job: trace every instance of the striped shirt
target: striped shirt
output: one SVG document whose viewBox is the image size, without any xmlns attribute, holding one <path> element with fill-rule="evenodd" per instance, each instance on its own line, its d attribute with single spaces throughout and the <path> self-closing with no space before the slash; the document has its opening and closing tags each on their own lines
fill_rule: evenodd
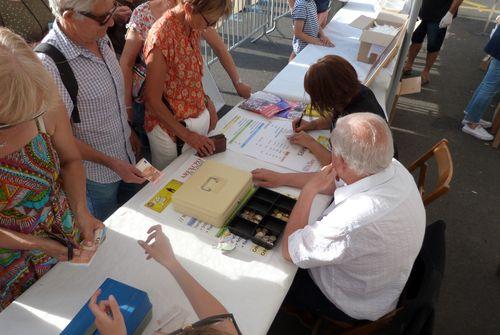
<svg viewBox="0 0 500 335">
<path fill-rule="evenodd" d="M 317 14 L 317 9 L 315 1 L 311 0 L 296 0 L 295 5 L 292 12 L 292 17 L 293 21 L 299 20 L 304 21 L 303 31 L 305 34 L 315 38 L 319 37 L 319 33 L 320 27 Z M 308 44 L 308 43 L 299 39 L 294 35 L 292 44 L 294 53 L 297 54 L 305 48 Z"/>
<path fill-rule="evenodd" d="M 127 116 L 124 98 L 124 83 L 122 73 L 118 61 L 107 36 L 97 41 L 103 58 L 98 57 L 89 50 L 76 44 L 66 36 L 55 21 L 52 29 L 42 42 L 51 44 L 60 50 L 68 61 L 78 83 L 78 92 L 77 101 L 81 122 L 71 124 L 74 136 L 105 155 L 135 164 L 135 159 L 130 142 L 131 129 L 127 123 Z M 87 179 L 101 183 L 113 183 L 122 179 L 114 171 L 102 165 L 88 161 L 84 161 L 84 165 Z M 58 70 L 52 58 L 42 53 L 37 53 L 45 67 L 54 78 L 69 115 L 74 108 L 69 94 L 63 84 Z"/>
</svg>

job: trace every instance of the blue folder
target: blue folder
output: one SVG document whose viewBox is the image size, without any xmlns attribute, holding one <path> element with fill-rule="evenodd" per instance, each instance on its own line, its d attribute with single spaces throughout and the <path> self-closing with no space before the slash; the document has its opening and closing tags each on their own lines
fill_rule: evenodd
<svg viewBox="0 0 500 335">
<path fill-rule="evenodd" d="M 98 301 L 103 300 L 107 300 L 110 294 L 114 296 L 120 306 L 120 310 L 124 318 L 128 335 L 136 335 L 141 334 L 151 319 L 152 315 L 152 305 L 148 297 L 147 293 L 143 291 L 109 278 L 108 277 L 100 287 L 101 291 Z M 88 300 L 70 323 L 61 333 L 61 335 L 101 335 L 95 326 L 95 318 L 88 306 Z"/>
</svg>

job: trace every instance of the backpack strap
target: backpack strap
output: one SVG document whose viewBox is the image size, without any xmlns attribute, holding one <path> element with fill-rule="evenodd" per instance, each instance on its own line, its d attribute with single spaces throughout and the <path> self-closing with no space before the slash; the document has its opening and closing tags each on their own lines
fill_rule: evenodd
<svg viewBox="0 0 500 335">
<path fill-rule="evenodd" d="M 73 104 L 73 109 L 71 113 L 71 121 L 74 123 L 79 123 L 81 122 L 77 104 L 78 88 L 78 84 L 74 75 L 74 73 L 66 58 L 62 52 L 54 46 L 48 43 L 41 43 L 33 50 L 38 53 L 42 53 L 52 58 L 60 74 L 61 79 L 63 84 L 67 90 Z"/>
</svg>

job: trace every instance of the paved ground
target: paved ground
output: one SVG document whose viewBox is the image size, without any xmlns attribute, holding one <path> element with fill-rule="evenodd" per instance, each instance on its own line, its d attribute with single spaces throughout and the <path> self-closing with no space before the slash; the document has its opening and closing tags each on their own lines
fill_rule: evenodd
<svg viewBox="0 0 500 335">
<path fill-rule="evenodd" d="M 442 138 L 447 138 L 450 142 L 454 164 L 454 175 L 451 192 L 430 205 L 427 210 L 428 223 L 441 218 L 447 222 L 447 251 L 446 270 L 437 311 L 435 334 L 441 335 L 472 334 L 500 334 L 500 277 L 496 274 L 500 261 L 500 177 L 500 151 L 459 131 L 459 125 L 464 108 L 484 73 L 478 67 L 483 54 L 482 49 L 488 38 L 477 34 L 483 30 L 484 22 L 462 18 L 457 18 L 453 24 L 446 39 L 444 49 L 431 75 L 431 83 L 423 89 L 421 93 L 400 98 L 393 129 L 402 163 L 408 164 Z M 256 90 L 261 89 L 286 65 L 291 48 L 289 18 L 280 21 L 280 29 L 286 38 L 275 32 L 270 36 L 273 42 L 263 39 L 254 44 L 246 43 L 232 53 L 243 77 Z M 295 319 L 286 316 L 278 316 L 269 334 L 309 334 Z M 233 105 L 240 100 L 235 94 L 230 82 L 219 64 L 213 64 L 212 71 L 228 105 Z M 421 69 L 425 55 L 420 55 L 415 70 Z M 492 110 L 484 118 L 490 118 Z"/>
</svg>

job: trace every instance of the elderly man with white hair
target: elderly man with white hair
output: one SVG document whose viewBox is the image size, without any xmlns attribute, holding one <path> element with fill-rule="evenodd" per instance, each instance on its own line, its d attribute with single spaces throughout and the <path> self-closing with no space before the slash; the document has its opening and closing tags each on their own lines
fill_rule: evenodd
<svg viewBox="0 0 500 335">
<path fill-rule="evenodd" d="M 72 129 L 75 136 L 78 148 L 84 161 L 86 175 L 87 203 L 91 212 L 101 220 L 105 220 L 118 206 L 118 193 L 126 198 L 132 196 L 137 189 L 134 185 L 145 182 L 141 172 L 135 168 L 135 159 L 132 144 L 139 143 L 127 122 L 128 117 L 124 97 L 124 82 L 118 61 L 106 32 L 114 23 L 113 15 L 117 12 L 117 4 L 112 0 L 50 0 L 50 6 L 56 19 L 52 29 L 42 41 L 42 46 L 49 49 L 44 50 L 39 46 L 36 50 L 44 65 L 54 78 L 71 120 Z"/>
<path fill-rule="evenodd" d="M 270 187 L 285 185 L 301 188 L 302 190 L 285 229 L 282 246 L 282 256 L 300 268 L 284 303 L 307 309 L 314 314 L 326 315 L 339 321 L 350 322 L 357 320 L 375 320 L 394 309 L 409 276 L 414 262 L 422 244 L 426 221 L 424 206 L 413 178 L 406 168 L 393 158 L 393 143 L 391 133 L 386 121 L 372 113 L 354 113 L 338 119 L 331 136 L 332 152 L 332 163 L 316 173 L 308 174 L 295 173 L 283 174 L 261 169 L 253 171 L 254 179 L 258 184 Z M 318 193 L 334 194 L 333 202 L 316 222 L 308 224 L 312 202 Z"/>
</svg>

